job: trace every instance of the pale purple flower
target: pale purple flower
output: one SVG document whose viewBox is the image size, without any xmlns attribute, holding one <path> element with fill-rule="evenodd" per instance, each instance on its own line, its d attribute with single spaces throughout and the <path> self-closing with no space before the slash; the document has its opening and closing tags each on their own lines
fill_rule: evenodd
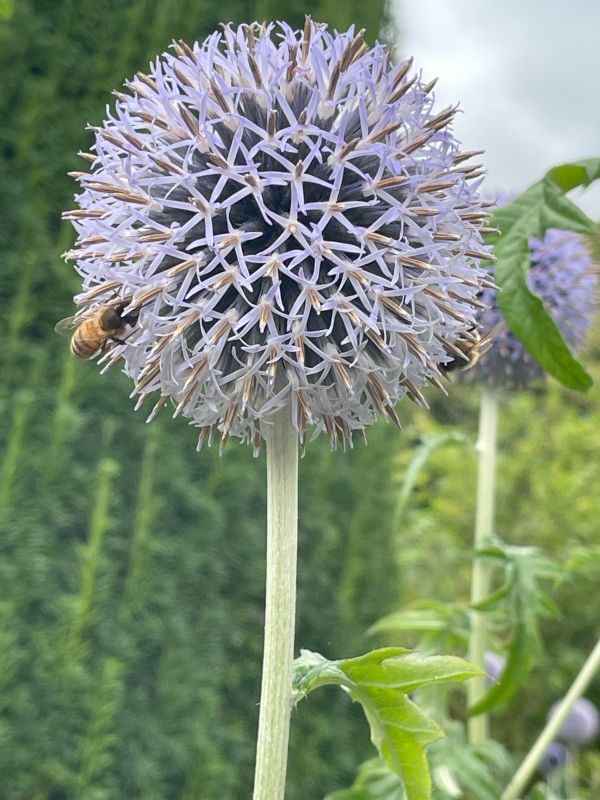
<svg viewBox="0 0 600 800">
<path fill-rule="evenodd" d="M 506 660 L 503 656 L 492 651 L 486 651 L 484 655 L 484 667 L 487 679 L 487 682 L 489 686 L 496 684 L 500 681 L 506 665 Z"/>
<path fill-rule="evenodd" d="M 102 127 L 95 130 L 90 174 L 76 173 L 82 187 L 77 210 L 66 213 L 78 232 L 77 246 L 67 254 L 83 278 L 83 292 L 75 298 L 83 311 L 107 303 L 128 303 L 122 314 L 139 309 L 139 319 L 123 341 L 110 341 L 105 356 L 110 364 L 122 359 L 141 402 L 154 391 L 161 396 L 151 416 L 172 397 L 176 409 L 202 428 L 200 442 L 234 434 L 259 446 L 265 425 L 275 410 L 288 406 L 303 443 L 309 425 L 327 432 L 333 445 L 347 442 L 380 414 L 397 421 L 394 403 L 404 395 L 424 403 L 420 389 L 426 382 L 439 383 L 439 366 L 449 361 L 446 343 L 473 334 L 478 291 L 489 282 L 474 261 L 490 256 L 481 239 L 487 204 L 476 194 L 481 170 L 466 163 L 473 153 L 461 153 L 449 126 L 457 109 L 434 110 L 431 84 L 411 73 L 411 60 L 395 66 L 383 45 L 366 46 L 361 32 L 334 33 L 308 20 L 303 32 L 283 24 L 228 26 L 192 47 L 180 42 L 127 84 Z"/>
<path fill-rule="evenodd" d="M 568 715 L 560 727 L 557 738 L 574 745 L 582 745 L 589 744 L 597 738 L 600 727 L 600 715 L 596 706 L 588 698 L 581 697 L 576 700 Z M 560 705 L 560 701 L 551 706 L 548 716 L 549 720 L 555 715 Z"/>
<path fill-rule="evenodd" d="M 565 745 L 559 741 L 554 741 L 547 747 L 538 764 L 538 770 L 542 775 L 547 776 L 553 772 L 566 764 L 568 757 L 568 751 Z"/>
<path fill-rule="evenodd" d="M 549 228 L 542 240 L 533 237 L 529 239 L 530 257 L 528 283 L 530 290 L 540 298 L 572 351 L 580 349 L 590 328 L 597 309 L 597 270 L 582 237 L 570 231 Z M 507 327 L 497 303 L 497 289 L 485 288 L 481 297 L 487 307 L 479 313 L 479 324 L 485 332 L 499 326 L 491 347 L 479 360 L 474 368 L 465 372 L 463 377 L 470 382 L 482 382 L 497 387 L 522 388 L 544 376 L 544 370 L 519 340 Z"/>
</svg>

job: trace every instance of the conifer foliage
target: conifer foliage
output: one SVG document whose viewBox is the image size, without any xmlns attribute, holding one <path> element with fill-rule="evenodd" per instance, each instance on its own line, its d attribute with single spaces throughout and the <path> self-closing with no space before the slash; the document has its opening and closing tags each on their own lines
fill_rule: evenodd
<svg viewBox="0 0 600 800">
<path fill-rule="evenodd" d="M 0 552 L 0 799 L 139 799 L 246 798 L 251 784 L 261 655 L 264 569 L 264 464 L 244 448 L 231 444 L 221 459 L 216 452 L 195 453 L 195 438 L 184 421 L 158 420 L 150 427 L 130 410 L 128 381 L 116 371 L 100 377 L 91 365 L 75 363 L 52 329 L 57 320 L 71 313 L 74 281 L 59 255 L 72 245 L 71 227 L 58 221 L 77 188 L 65 173 L 81 168 L 75 153 L 92 143 L 84 125 L 99 123 L 110 91 L 178 37 L 194 41 L 216 28 L 220 21 L 284 16 L 292 26 L 302 25 L 304 12 L 343 28 L 353 22 L 373 41 L 383 17 L 381 0 L 362 10 L 322 1 L 284 7 L 272 2 L 200 2 L 188 0 L 74 1 L 22 0 L 0 24 L 3 82 L 0 94 L 0 246 L 4 255 L 0 283 Z M 385 533 L 390 510 L 384 494 L 393 455 L 361 462 L 359 451 L 341 457 L 319 441 L 302 463 L 301 489 L 311 500 L 302 521 L 298 644 L 332 655 L 351 655 L 366 624 L 393 604 L 392 557 Z M 358 710 L 334 694 L 311 702 L 310 723 L 299 710 L 294 729 L 288 793 L 291 800 L 310 797 L 348 780 L 369 746 Z M 368 516 L 373 535 L 367 551 L 353 534 L 354 520 Z M 378 574 L 378 591 L 363 598 L 363 574 Z M 379 489 L 375 506 L 355 488 L 368 482 Z M 389 436 L 389 428 L 375 428 L 370 439 Z"/>
</svg>

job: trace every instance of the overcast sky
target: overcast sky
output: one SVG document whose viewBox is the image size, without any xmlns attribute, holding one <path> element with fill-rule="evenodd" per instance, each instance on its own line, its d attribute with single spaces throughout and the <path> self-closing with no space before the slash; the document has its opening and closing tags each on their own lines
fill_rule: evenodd
<svg viewBox="0 0 600 800">
<path fill-rule="evenodd" d="M 600 0 L 392 0 L 400 36 L 398 56 L 413 56 L 426 81 L 437 76 L 436 97 L 439 108 L 460 101 L 463 113 L 458 115 L 454 129 L 466 149 L 485 149 L 484 162 L 489 172 L 489 190 L 520 191 L 541 177 L 548 168 L 561 162 L 600 155 Z M 574 197 L 595 219 L 600 218 L 600 185 Z"/>
</svg>

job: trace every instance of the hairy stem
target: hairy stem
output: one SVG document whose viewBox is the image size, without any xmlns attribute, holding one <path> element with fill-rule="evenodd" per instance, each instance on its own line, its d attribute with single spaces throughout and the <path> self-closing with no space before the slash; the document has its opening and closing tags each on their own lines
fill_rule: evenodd
<svg viewBox="0 0 600 800">
<path fill-rule="evenodd" d="M 495 390 L 486 387 L 482 391 L 480 407 L 479 432 L 477 447 L 479 462 L 474 547 L 477 551 L 493 533 L 494 523 L 495 469 L 498 410 L 498 397 Z M 486 647 L 486 616 L 484 612 L 472 611 L 469 650 L 469 659 L 483 670 Z M 471 604 L 477 604 L 489 594 L 490 570 L 485 559 L 476 557 L 474 561 L 471 589 Z M 469 741 L 474 745 L 483 741 L 489 736 L 487 714 L 480 714 L 469 719 L 468 724 Z M 485 676 L 470 680 L 467 686 L 469 706 L 471 707 L 483 698 L 487 691 Z"/>
<path fill-rule="evenodd" d="M 267 520 L 266 608 L 263 665 L 254 789 L 253 800 L 284 800 L 290 718 L 292 704 L 292 671 L 295 621 L 298 499 L 297 495 L 298 455 L 297 434 L 291 423 L 289 409 L 284 409 L 275 415 L 272 429 L 267 439 L 267 479 L 268 485 Z"/>
<path fill-rule="evenodd" d="M 592 651 L 555 713 L 547 723 L 543 730 L 502 795 L 500 800 L 517 800 L 522 791 L 529 781 L 545 751 L 554 739 L 577 699 L 583 694 L 600 665 L 600 639 Z"/>
</svg>

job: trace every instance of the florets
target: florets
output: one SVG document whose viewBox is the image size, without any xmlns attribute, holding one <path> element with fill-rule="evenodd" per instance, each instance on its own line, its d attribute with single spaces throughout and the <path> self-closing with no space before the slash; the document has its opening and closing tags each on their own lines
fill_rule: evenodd
<svg viewBox="0 0 600 800">
<path fill-rule="evenodd" d="M 139 308 L 139 321 L 124 343 L 112 342 L 106 356 L 110 364 L 122 360 L 141 400 L 157 391 L 159 408 L 173 397 L 176 409 L 202 428 L 201 444 L 216 432 L 243 437 L 258 446 L 269 416 L 286 405 L 303 442 L 308 425 L 327 432 L 333 444 L 351 442 L 352 430 L 362 430 L 380 414 L 397 421 L 394 403 L 404 395 L 424 403 L 420 389 L 427 382 L 439 384 L 439 366 L 450 360 L 445 343 L 472 331 L 478 292 L 487 281 L 475 260 L 490 257 L 480 238 L 487 212 L 477 193 L 479 167 L 469 165 L 449 127 L 457 108 L 433 110 L 432 84 L 411 73 L 411 60 L 394 66 L 384 46 L 367 47 L 361 32 L 332 33 L 309 20 L 302 32 L 283 25 L 227 27 L 192 47 L 180 42 L 131 81 L 95 135 L 90 174 L 76 174 L 84 190 L 77 198 L 80 208 L 64 215 L 75 223 L 79 239 L 70 254 L 84 280 L 84 290 L 75 300 L 84 310 L 104 303 L 128 301 L 126 312 Z"/>
</svg>

